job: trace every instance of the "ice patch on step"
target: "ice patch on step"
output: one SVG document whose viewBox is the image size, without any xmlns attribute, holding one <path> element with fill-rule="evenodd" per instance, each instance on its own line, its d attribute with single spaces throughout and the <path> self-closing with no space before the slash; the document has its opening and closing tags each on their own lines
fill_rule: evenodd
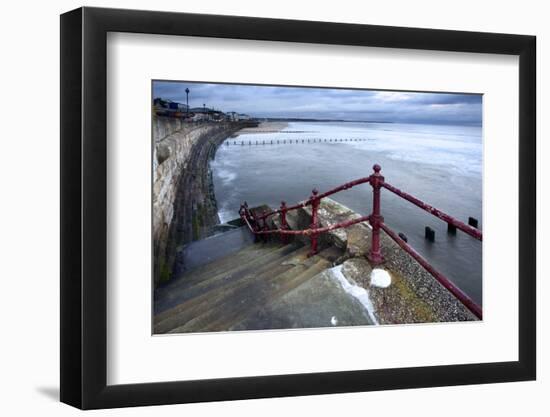
<svg viewBox="0 0 550 417">
<path fill-rule="evenodd" d="M 385 270 L 377 268 L 372 270 L 370 277 L 370 285 L 381 288 L 386 288 L 390 286 L 392 281 L 390 273 Z"/>
<path fill-rule="evenodd" d="M 367 312 L 369 317 L 375 325 L 379 324 L 379 323 L 375 316 L 374 311 L 374 307 L 369 297 L 368 291 L 364 288 L 357 285 L 349 281 L 342 272 L 342 265 L 338 265 L 328 270 L 331 276 L 336 279 L 343 289 L 349 294 L 358 300 L 363 306 Z"/>
</svg>

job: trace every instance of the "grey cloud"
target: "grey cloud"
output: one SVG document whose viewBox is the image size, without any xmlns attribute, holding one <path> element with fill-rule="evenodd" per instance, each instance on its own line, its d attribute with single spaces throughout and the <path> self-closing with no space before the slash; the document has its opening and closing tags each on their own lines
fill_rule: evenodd
<svg viewBox="0 0 550 417">
<path fill-rule="evenodd" d="M 333 118 L 349 120 L 371 120 L 401 122 L 476 124 L 481 124 L 482 114 L 482 96 L 475 94 L 459 94 L 408 92 L 393 92 L 369 90 L 336 89 L 247 85 L 186 82 L 176 82 L 154 81 L 153 86 L 153 97 L 160 97 L 184 103 L 186 98 L 185 89 L 190 88 L 189 103 L 192 107 L 205 105 L 225 111 L 236 111 L 258 117 L 286 117 Z"/>
</svg>

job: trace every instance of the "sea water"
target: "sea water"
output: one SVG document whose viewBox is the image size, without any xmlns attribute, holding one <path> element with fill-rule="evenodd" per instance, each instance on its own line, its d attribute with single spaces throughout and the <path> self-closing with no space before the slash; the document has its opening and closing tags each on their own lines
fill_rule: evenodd
<svg viewBox="0 0 550 417">
<path fill-rule="evenodd" d="M 477 219 L 482 230 L 482 130 L 480 126 L 466 126 L 384 123 L 337 123 L 329 122 L 307 123 L 291 123 L 279 133 L 250 133 L 227 139 L 217 152 L 211 164 L 220 219 L 224 222 L 238 217 L 239 206 L 246 200 L 250 207 L 263 204 L 278 208 L 282 199 L 291 205 L 308 198 L 314 187 L 323 192 L 346 182 L 370 175 L 374 164 L 378 163 L 387 182 L 466 223 L 470 216 Z M 459 231 L 454 235 L 448 234 L 445 223 L 383 188 L 381 202 L 381 211 L 386 223 L 395 231 L 404 233 L 413 247 L 478 303 L 482 303 L 482 243 Z M 372 211 L 372 189 L 368 183 L 334 195 L 332 198 L 364 216 Z M 435 242 L 429 242 L 424 239 L 425 225 L 435 230 Z"/>
</svg>

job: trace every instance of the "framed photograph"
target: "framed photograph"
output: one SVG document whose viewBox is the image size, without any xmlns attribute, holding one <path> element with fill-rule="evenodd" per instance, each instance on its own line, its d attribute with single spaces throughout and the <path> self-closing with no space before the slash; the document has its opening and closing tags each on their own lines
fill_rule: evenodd
<svg viewBox="0 0 550 417">
<path fill-rule="evenodd" d="M 532 380 L 536 377 L 535 256 L 536 239 L 535 146 L 535 37 L 531 36 L 227 16 L 90 8 L 81 8 L 61 15 L 61 402 L 86 409 Z"/>
</svg>

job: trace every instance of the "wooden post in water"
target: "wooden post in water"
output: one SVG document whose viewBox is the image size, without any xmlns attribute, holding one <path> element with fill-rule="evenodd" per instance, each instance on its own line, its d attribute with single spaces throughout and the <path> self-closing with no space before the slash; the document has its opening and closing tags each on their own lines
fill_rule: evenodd
<svg viewBox="0 0 550 417">
<path fill-rule="evenodd" d="M 435 231 L 431 228 L 428 226 L 426 226 L 425 229 L 425 239 L 429 240 L 427 241 L 434 242 L 435 240 Z"/>
</svg>

